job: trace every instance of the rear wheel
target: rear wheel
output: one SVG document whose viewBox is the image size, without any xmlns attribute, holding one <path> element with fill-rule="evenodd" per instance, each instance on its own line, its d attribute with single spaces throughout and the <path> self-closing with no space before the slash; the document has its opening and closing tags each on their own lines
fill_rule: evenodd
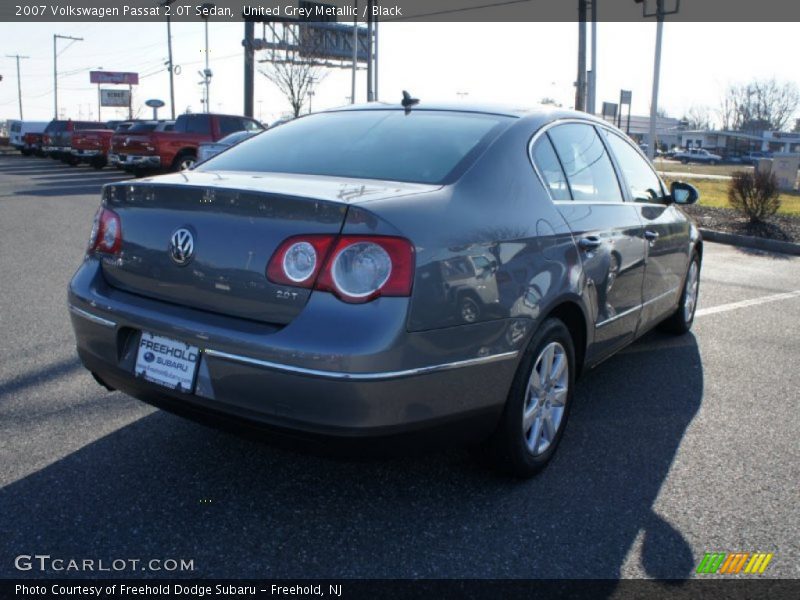
<svg viewBox="0 0 800 600">
<path fill-rule="evenodd" d="M 100 156 L 101 157 L 96 157 L 92 158 L 91 162 L 91 166 L 95 169 L 99 170 L 104 168 L 106 166 L 107 162 L 104 157 Z"/>
<path fill-rule="evenodd" d="M 191 153 L 186 152 L 178 155 L 173 163 L 173 171 L 180 171 L 189 169 L 195 165 L 197 161 L 196 156 Z"/>
<path fill-rule="evenodd" d="M 519 477 L 531 477 L 543 469 L 551 459 L 563 435 L 572 402 L 575 373 L 575 354 L 573 341 L 569 331 L 560 319 L 551 318 L 544 322 L 529 344 L 514 380 L 501 421 L 492 439 L 499 467 Z"/>
<path fill-rule="evenodd" d="M 679 335 L 685 334 L 691 329 L 695 315 L 697 302 L 699 295 L 700 261 L 696 252 L 693 252 L 685 280 L 680 302 L 675 312 L 663 322 L 661 323 L 660 328 L 665 331 Z"/>
</svg>

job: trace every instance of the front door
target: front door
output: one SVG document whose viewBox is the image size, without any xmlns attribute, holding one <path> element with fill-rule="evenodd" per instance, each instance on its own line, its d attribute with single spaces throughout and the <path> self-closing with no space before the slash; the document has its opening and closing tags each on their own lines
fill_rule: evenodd
<svg viewBox="0 0 800 600">
<path fill-rule="evenodd" d="M 643 306 L 640 329 L 648 328 L 669 314 L 677 305 L 689 259 L 689 239 L 690 227 L 688 219 L 675 205 L 670 203 L 665 189 L 650 163 L 630 143 L 614 132 L 604 130 L 605 137 L 621 171 L 626 190 L 642 221 L 647 253 L 643 293 Z"/>
<path fill-rule="evenodd" d="M 641 222 L 635 206 L 625 201 L 610 158 L 595 128 L 588 123 L 567 123 L 552 128 L 539 139 L 534 150 L 534 159 L 552 193 L 555 177 L 564 176 L 568 196 L 554 201 L 569 226 L 580 250 L 586 281 L 585 289 L 595 327 L 594 344 L 590 347 L 587 360 L 592 361 L 610 354 L 633 339 L 640 316 L 646 251 Z"/>
</svg>

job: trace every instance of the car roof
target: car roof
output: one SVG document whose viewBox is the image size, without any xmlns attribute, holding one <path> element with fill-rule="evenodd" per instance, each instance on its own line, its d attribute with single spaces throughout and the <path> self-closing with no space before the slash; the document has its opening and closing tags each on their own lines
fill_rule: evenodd
<svg viewBox="0 0 800 600">
<path fill-rule="evenodd" d="M 578 119 L 613 126 L 613 124 L 599 117 L 584 112 L 548 105 L 539 105 L 523 106 L 492 103 L 442 102 L 425 102 L 424 100 L 411 107 L 409 111 L 438 111 L 475 113 L 491 115 L 500 115 L 524 120 L 536 127 L 551 121 L 569 119 Z M 395 103 L 383 102 L 376 102 L 346 105 L 328 109 L 322 112 L 389 110 L 405 110 L 399 101 Z"/>
</svg>

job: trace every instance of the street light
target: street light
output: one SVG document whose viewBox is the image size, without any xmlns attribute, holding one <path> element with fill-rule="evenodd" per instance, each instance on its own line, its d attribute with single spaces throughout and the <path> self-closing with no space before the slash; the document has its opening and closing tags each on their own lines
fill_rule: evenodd
<svg viewBox="0 0 800 600">
<path fill-rule="evenodd" d="M 215 7 L 213 3 L 208 2 L 201 5 L 201 14 L 205 24 L 205 68 L 203 72 L 205 87 L 205 100 L 206 112 L 210 112 L 210 81 L 213 74 L 209 67 L 209 46 L 208 27 L 209 17 Z"/>
<path fill-rule="evenodd" d="M 168 44 L 168 61 L 170 90 L 170 98 L 171 118 L 175 120 L 175 109 L 174 86 L 173 60 L 171 38 L 171 19 L 168 13 L 166 20 L 167 24 Z M 168 7 L 178 0 L 164 0 L 158 5 L 161 7 Z"/>
</svg>

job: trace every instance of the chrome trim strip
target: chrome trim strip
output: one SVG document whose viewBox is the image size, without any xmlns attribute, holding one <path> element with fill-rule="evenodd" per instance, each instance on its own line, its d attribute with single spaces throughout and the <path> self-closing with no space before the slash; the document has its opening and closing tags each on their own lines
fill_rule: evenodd
<svg viewBox="0 0 800 600">
<path fill-rule="evenodd" d="M 628 315 L 637 310 L 642 309 L 646 306 L 663 298 L 671 294 L 676 294 L 678 287 L 669 290 L 634 307 L 616 315 L 599 323 L 597 323 L 596 328 L 602 327 Z"/>
<path fill-rule="evenodd" d="M 648 305 L 661 299 L 671 294 L 676 295 L 679 288 L 675 287 L 661 294 L 646 301 L 642 305 L 643 307 Z"/>
<path fill-rule="evenodd" d="M 77 307 L 69 303 L 69 310 L 73 313 L 88 320 L 100 325 L 112 328 L 116 327 L 116 322 L 103 318 L 88 312 Z"/>
<path fill-rule="evenodd" d="M 512 359 L 518 355 L 519 351 L 513 351 L 436 365 L 398 371 L 349 373 L 345 372 L 317 370 L 252 358 L 211 349 L 205 349 L 204 355 L 249 365 L 295 374 L 339 380 L 358 381 L 371 381 L 400 378 L 483 364 Z"/>
<path fill-rule="evenodd" d="M 643 305 L 640 304 L 625 311 L 596 324 L 596 328 L 600 328 L 613 322 L 624 317 L 629 315 L 634 312 L 641 309 Z"/>
</svg>

